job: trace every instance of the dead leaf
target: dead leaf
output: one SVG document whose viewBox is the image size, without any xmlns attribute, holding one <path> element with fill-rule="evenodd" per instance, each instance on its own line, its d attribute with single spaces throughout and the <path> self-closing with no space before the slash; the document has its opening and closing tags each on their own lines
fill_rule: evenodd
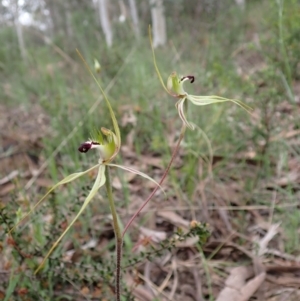
<svg viewBox="0 0 300 301">
<path fill-rule="evenodd" d="M 137 283 L 135 279 L 133 278 L 127 273 L 125 277 L 125 280 L 127 287 L 131 288 L 133 294 L 137 299 L 138 300 L 148 301 L 152 301 L 154 296 L 152 295 L 154 294 L 150 293 L 148 289 L 143 285 L 138 285 L 137 287 Z"/>
<path fill-rule="evenodd" d="M 16 185 L 13 183 L 9 183 L 4 185 L 3 185 L 0 190 L 0 196 L 4 196 L 8 194 L 16 189 Z"/>
<path fill-rule="evenodd" d="M 40 187 L 44 187 L 48 188 L 52 186 L 53 185 L 53 181 L 51 179 L 43 177 L 39 177 L 36 181 L 37 185 Z"/>
<path fill-rule="evenodd" d="M 270 275 L 267 275 L 267 280 L 271 282 L 281 286 L 292 287 L 298 287 L 299 289 L 300 283 L 300 279 L 295 274 L 295 277 L 287 276 L 282 276 L 278 277 Z"/>
<path fill-rule="evenodd" d="M 176 226 L 179 227 L 181 227 L 187 230 L 188 230 L 191 222 L 184 219 L 176 213 L 173 211 L 158 211 L 157 214 L 159 216 Z"/>
<path fill-rule="evenodd" d="M 151 237 L 151 240 L 154 242 L 158 243 L 166 239 L 167 237 L 167 233 L 163 231 L 152 230 L 144 227 L 140 227 L 139 229 L 141 234 L 144 236 L 149 237 Z"/>
<path fill-rule="evenodd" d="M 276 223 L 278 224 L 274 224 L 269 227 L 268 231 L 264 237 L 258 241 L 258 245 L 259 249 L 258 252 L 258 256 L 261 256 L 266 253 L 267 247 L 269 243 L 274 237 L 279 232 L 278 229 L 281 223 Z"/>
<path fill-rule="evenodd" d="M 0 180 L 0 185 L 1 185 L 5 184 L 9 182 L 13 179 L 19 175 L 19 171 L 17 170 L 13 170 L 13 171 L 8 174 L 8 175 L 1 179 Z"/>
<path fill-rule="evenodd" d="M 89 288 L 85 286 L 80 290 L 81 294 L 86 295 L 88 295 L 90 292 Z"/>
<path fill-rule="evenodd" d="M 155 167 L 161 169 L 163 169 L 163 161 L 161 157 L 156 157 L 143 155 L 142 157 L 141 155 L 141 161 L 146 164 L 146 165 Z"/>
<path fill-rule="evenodd" d="M 247 278 L 248 279 L 253 276 L 254 272 L 252 268 L 243 266 L 239 266 L 241 267 L 236 267 L 231 270 L 230 274 L 225 283 L 225 287 L 220 293 L 216 300 L 217 301 L 247 301 L 255 292 L 264 280 L 266 275 L 264 272 L 252 279 L 247 282 Z"/>
</svg>

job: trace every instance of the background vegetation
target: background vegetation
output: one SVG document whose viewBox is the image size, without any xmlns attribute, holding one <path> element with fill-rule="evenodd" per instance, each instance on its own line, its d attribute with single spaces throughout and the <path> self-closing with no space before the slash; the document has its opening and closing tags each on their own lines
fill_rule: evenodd
<svg viewBox="0 0 300 301">
<path fill-rule="evenodd" d="M 255 108 L 251 116 L 230 103 L 189 109 L 190 118 L 207 134 L 213 149 L 213 177 L 209 175 L 207 163 L 208 150 L 204 138 L 196 131 L 188 131 L 179 155 L 164 187 L 168 199 L 159 193 L 130 229 L 124 245 L 124 300 L 215 300 L 225 285 L 226 277 L 233 266 L 252 266 L 253 258 L 258 258 L 267 275 L 256 296 L 260 300 L 298 300 L 299 246 L 300 123 L 299 112 L 300 90 L 300 6 L 297 0 L 277 1 L 248 1 L 244 10 L 231 1 L 203 3 L 202 1 L 164 1 L 168 43 L 156 49 L 158 64 L 165 79 L 173 72 L 196 75 L 195 84 L 186 86 L 193 94 L 214 95 L 238 99 Z M 79 49 L 90 64 L 97 58 L 101 64 L 100 79 L 108 94 L 117 115 L 122 130 L 123 146 L 118 160 L 125 165 L 134 166 L 159 180 L 178 136 L 181 125 L 172 99 L 162 89 L 154 69 L 147 31 L 151 18 L 147 2 L 138 3 L 141 37 L 136 41 L 129 18 L 123 22 L 113 19 L 114 42 L 112 47 L 107 47 L 93 6 L 70 0 L 69 12 L 72 35 L 68 35 L 63 19 L 53 29 L 50 39 L 45 39 L 47 33 L 37 26 L 23 26 L 26 58 L 21 57 L 15 28 L 10 21 L 7 7 L 2 3 L 2 25 L 0 31 L 0 127 L 1 131 L 0 164 L 0 234 L 1 240 L 0 297 L 4 300 L 60 300 L 91 299 L 113 300 L 113 231 L 105 194 L 97 196 L 88 210 L 53 254 L 45 270 L 35 277 L 33 270 L 79 208 L 93 178 L 93 174 L 57 191 L 31 217 L 27 224 L 14 233 L 13 238 L 7 238 L 6 233 L 15 223 L 20 212 L 26 212 L 45 192 L 47 188 L 67 174 L 84 169 L 97 159 L 94 155 L 85 156 L 77 151 L 78 146 L 89 137 L 91 131 L 101 126 L 110 126 L 109 116 L 98 90 L 74 51 Z M 151 191 L 153 185 L 117 171 L 114 175 L 114 187 L 121 221 L 125 223 Z M 151 245 L 160 248 L 159 243 L 181 228 L 185 228 L 193 219 L 210 224 L 211 236 L 202 251 L 189 242 L 154 255 L 148 260 Z M 38 20 L 40 11 L 32 11 Z M 143 247 L 145 254 L 138 252 Z"/>
</svg>

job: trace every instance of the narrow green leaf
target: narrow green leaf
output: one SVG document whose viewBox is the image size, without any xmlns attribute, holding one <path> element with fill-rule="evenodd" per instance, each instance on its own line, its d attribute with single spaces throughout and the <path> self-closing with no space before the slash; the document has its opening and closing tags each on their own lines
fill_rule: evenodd
<svg viewBox="0 0 300 301">
<path fill-rule="evenodd" d="M 56 184 L 39 200 L 28 213 L 25 214 L 8 233 L 9 234 L 16 229 L 17 226 L 27 217 L 43 202 L 50 193 L 58 187 L 64 184 L 66 184 L 73 181 L 82 176 L 88 173 L 99 166 L 101 164 L 98 164 L 85 171 L 71 174 L 72 175 L 69 175 L 62 180 Z"/>
<path fill-rule="evenodd" d="M 100 164 L 102 165 L 99 166 L 98 174 L 93 186 L 83 204 L 81 208 L 75 217 L 66 229 L 56 241 L 51 248 L 35 272 L 35 275 L 41 269 L 47 259 L 62 239 L 70 229 L 82 213 L 93 198 L 97 192 L 100 187 L 104 185 L 106 180 L 105 175 L 105 165 Z"/>
<path fill-rule="evenodd" d="M 105 93 L 96 77 L 78 49 L 76 49 L 77 52 L 79 56 L 85 65 L 87 69 L 96 83 L 100 90 L 106 102 L 107 106 L 109 110 L 113 125 L 115 134 L 116 134 L 118 141 L 117 150 L 114 156 L 118 153 L 121 145 L 121 139 L 120 130 L 114 113 L 110 103 Z"/>
<path fill-rule="evenodd" d="M 3 301 L 8 301 L 14 292 L 15 289 L 19 281 L 21 274 L 15 274 L 12 270 L 10 280 L 9 279 L 9 284 L 6 290 L 5 297 Z"/>
</svg>

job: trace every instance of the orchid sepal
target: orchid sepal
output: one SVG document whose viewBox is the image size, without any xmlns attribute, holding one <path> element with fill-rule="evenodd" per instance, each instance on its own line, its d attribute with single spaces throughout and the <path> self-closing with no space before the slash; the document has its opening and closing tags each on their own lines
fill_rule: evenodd
<svg viewBox="0 0 300 301">
<path fill-rule="evenodd" d="M 30 211 L 26 213 L 23 217 L 19 219 L 18 223 L 12 228 L 9 230 L 8 234 L 11 234 L 21 222 L 25 220 L 25 218 L 29 216 L 46 198 L 48 195 L 58 187 L 65 184 L 69 183 L 86 174 L 87 174 L 96 168 L 100 166 L 100 164 L 97 164 L 92 167 L 86 170 L 86 171 L 74 173 L 70 175 L 69 175 L 56 184 L 51 188 L 48 191 L 33 207 Z"/>
<path fill-rule="evenodd" d="M 252 109 L 251 107 L 238 100 L 234 99 L 230 99 L 214 95 L 207 96 L 203 96 L 187 95 L 187 99 L 193 103 L 194 104 L 199 106 L 203 105 L 207 105 L 216 103 L 227 102 L 232 102 L 236 104 L 244 109 L 249 113 L 251 113 Z"/>
<path fill-rule="evenodd" d="M 130 172 L 134 174 L 136 174 L 144 178 L 149 180 L 158 186 L 164 193 L 165 195 L 165 192 L 159 183 L 157 182 L 152 178 L 146 174 L 137 170 L 133 168 L 116 164 L 113 164 L 109 163 L 108 166 L 116 167 Z"/>
<path fill-rule="evenodd" d="M 48 258 L 59 243 L 67 233 L 74 224 L 79 217 L 83 212 L 87 206 L 91 201 L 99 189 L 100 188 L 104 185 L 106 180 L 105 175 L 105 170 L 106 166 L 101 164 L 99 166 L 97 177 L 93 185 L 93 186 L 85 200 L 79 211 L 75 217 L 64 231 L 51 247 L 51 248 L 43 259 L 38 268 L 36 269 L 35 274 L 39 272 Z"/>
<path fill-rule="evenodd" d="M 185 115 L 184 108 L 184 104 L 186 100 L 186 97 L 181 99 L 176 103 L 176 107 L 178 111 L 179 116 L 185 126 L 187 126 L 189 129 L 194 130 L 194 126 L 193 124 L 188 122 Z"/>
</svg>

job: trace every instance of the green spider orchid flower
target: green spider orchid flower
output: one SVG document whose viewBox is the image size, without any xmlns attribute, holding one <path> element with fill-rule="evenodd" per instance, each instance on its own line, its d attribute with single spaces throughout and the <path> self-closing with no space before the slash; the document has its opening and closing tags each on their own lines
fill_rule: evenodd
<svg viewBox="0 0 300 301">
<path fill-rule="evenodd" d="M 110 167 L 116 167 L 141 176 L 153 182 L 160 187 L 158 183 L 146 174 L 129 167 L 124 166 L 111 163 L 111 162 L 118 153 L 120 148 L 120 141 L 117 136 L 111 131 L 105 128 L 101 128 L 101 132 L 99 131 L 96 137 L 81 144 L 78 149 L 80 152 L 85 153 L 92 149 L 98 150 L 99 154 L 99 160 L 97 164 L 90 168 L 82 172 L 79 172 L 69 175 L 53 186 L 33 208 L 18 222 L 18 224 L 11 229 L 10 234 L 16 227 L 16 226 L 35 210 L 37 206 L 41 204 L 50 193 L 58 187 L 71 182 L 82 176 L 87 174 L 93 170 L 98 168 L 97 176 L 92 188 L 79 211 L 68 226 L 56 241 L 51 248 L 36 271 L 36 273 L 40 270 L 45 262 L 52 252 L 70 229 L 71 228 L 101 187 L 105 184 L 106 180 L 105 173 L 105 168 Z"/>
<path fill-rule="evenodd" d="M 176 106 L 180 117 L 184 125 L 193 130 L 194 130 L 195 126 L 191 123 L 187 121 L 185 114 L 185 106 L 186 100 L 197 106 L 202 106 L 216 103 L 227 102 L 229 101 L 234 103 L 245 109 L 246 111 L 251 112 L 252 109 L 250 107 L 238 100 L 231 99 L 225 98 L 218 96 L 213 95 L 207 96 L 201 96 L 191 95 L 186 92 L 183 87 L 184 82 L 189 81 L 192 83 L 195 81 L 195 77 L 193 75 L 179 76 L 174 72 L 170 75 L 167 81 L 167 87 L 165 85 L 157 65 L 155 54 L 152 41 L 151 31 L 151 27 L 149 25 L 149 35 L 152 52 L 155 69 L 162 85 L 168 94 L 178 99 Z"/>
<path fill-rule="evenodd" d="M 174 71 L 169 77 L 167 83 L 167 90 L 169 94 L 179 99 L 176 105 L 177 111 L 178 109 L 179 116 L 184 124 L 189 128 L 193 130 L 195 126 L 187 121 L 184 110 L 184 105 L 186 101 L 189 101 L 195 105 L 200 106 L 229 101 L 234 103 L 240 106 L 246 110 L 249 111 L 252 109 L 246 105 L 239 100 L 229 99 L 218 96 L 213 95 L 209 96 L 198 96 L 189 94 L 184 90 L 183 85 L 186 81 L 190 81 L 192 84 L 195 80 L 195 76 L 191 75 L 180 77 Z"/>
<path fill-rule="evenodd" d="M 153 182 L 161 188 L 161 186 L 153 179 L 144 173 L 129 167 L 124 166 L 111 163 L 119 152 L 121 145 L 121 141 L 120 130 L 116 118 L 109 101 L 106 96 L 101 86 L 87 65 L 86 66 L 93 77 L 101 91 L 103 95 L 110 113 L 110 115 L 113 124 L 114 132 L 103 127 L 96 134 L 93 138 L 81 144 L 78 149 L 80 152 L 85 153 L 92 149 L 97 149 L 99 153 L 99 159 L 97 164 L 82 172 L 79 172 L 69 175 L 52 187 L 33 207 L 29 212 L 25 214 L 9 232 L 9 234 L 28 216 L 43 202 L 50 193 L 58 187 L 71 182 L 82 176 L 86 175 L 95 169 L 98 169 L 97 175 L 94 183 L 79 211 L 65 230 L 55 242 L 35 272 L 36 273 L 40 270 L 49 256 L 83 212 L 101 187 L 106 183 L 106 179 L 105 172 L 107 167 L 116 167 L 141 176 Z M 86 62 L 79 52 L 79 55 L 83 60 L 86 65 Z"/>
</svg>

